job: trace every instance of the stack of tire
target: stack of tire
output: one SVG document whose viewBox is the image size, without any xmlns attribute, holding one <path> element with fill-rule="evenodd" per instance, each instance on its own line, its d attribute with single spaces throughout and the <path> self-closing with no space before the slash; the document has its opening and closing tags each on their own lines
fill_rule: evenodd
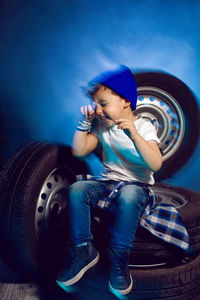
<svg viewBox="0 0 200 300">
<path fill-rule="evenodd" d="M 134 299 L 192 299 L 197 299 L 200 294 L 200 194 L 187 189 L 174 187 L 161 181 L 170 177 L 183 166 L 191 156 L 198 142 L 199 130 L 199 112 L 196 100 L 190 89 L 181 81 L 172 75 L 162 72 L 137 71 L 133 72 L 137 83 L 138 91 L 138 104 L 135 114 L 151 121 L 155 127 L 161 142 L 160 148 L 163 154 L 164 162 L 162 168 L 156 175 L 156 184 L 152 187 L 160 200 L 173 203 L 181 215 L 190 237 L 191 253 L 185 253 L 178 248 L 162 241 L 140 227 L 138 228 L 131 255 L 131 270 L 134 281 Z M 64 246 L 67 235 L 67 217 L 66 188 L 76 180 L 76 174 L 88 174 L 88 168 L 84 161 L 73 156 L 70 147 L 63 145 L 40 142 L 32 142 L 24 147 L 14 155 L 2 169 L 0 173 L 0 240 L 2 253 L 7 262 L 14 268 L 29 277 L 37 277 L 44 274 L 49 275 L 49 261 L 51 261 L 51 273 L 50 277 L 55 275 L 61 264 Z"/>
</svg>

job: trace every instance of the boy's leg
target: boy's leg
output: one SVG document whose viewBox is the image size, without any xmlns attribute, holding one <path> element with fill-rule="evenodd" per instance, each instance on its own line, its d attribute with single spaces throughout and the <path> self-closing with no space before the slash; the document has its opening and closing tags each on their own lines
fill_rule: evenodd
<svg viewBox="0 0 200 300">
<path fill-rule="evenodd" d="M 68 190 L 68 205 L 67 203 L 68 210 L 69 232 L 69 236 L 72 242 L 71 246 L 69 247 L 68 252 L 65 258 L 65 264 L 64 268 L 60 271 L 57 277 L 57 284 L 65 290 L 80 279 L 88 269 L 97 263 L 99 259 L 99 254 L 93 246 L 91 242 L 92 237 L 90 227 L 91 220 L 90 219 L 90 207 L 95 205 L 104 192 L 104 184 L 96 181 L 80 181 L 71 185 Z"/>
<path fill-rule="evenodd" d="M 135 185 L 126 185 L 120 189 L 114 204 L 114 212 L 112 217 L 112 221 L 109 225 L 109 230 L 111 235 L 109 255 L 110 263 L 110 277 L 109 286 L 112 292 L 116 294 L 118 293 L 123 295 L 127 294 L 131 291 L 132 287 L 132 279 L 130 274 L 128 265 L 129 263 L 130 250 L 140 218 L 141 213 L 146 204 L 148 203 L 149 197 L 148 193 L 143 187 Z"/>
<path fill-rule="evenodd" d="M 114 207 L 114 214 L 112 217 L 112 221 L 109 225 L 109 230 L 111 234 L 111 238 L 110 243 L 111 248 L 118 250 L 123 250 L 131 247 L 133 242 L 134 237 L 136 232 L 142 211 L 147 204 L 149 200 L 149 196 L 148 191 L 144 188 L 138 185 L 134 184 L 129 184 L 124 186 L 119 190 L 116 198 L 113 203 Z"/>
<path fill-rule="evenodd" d="M 67 206 L 68 214 L 69 232 L 69 236 L 72 241 L 75 245 L 79 245 L 85 242 L 91 241 L 92 237 L 91 230 L 91 215 L 90 213 L 91 207 L 95 207 L 96 204 L 103 194 L 105 189 L 105 183 L 100 182 L 96 181 L 78 181 L 71 185 L 68 190 L 68 195 Z"/>
</svg>

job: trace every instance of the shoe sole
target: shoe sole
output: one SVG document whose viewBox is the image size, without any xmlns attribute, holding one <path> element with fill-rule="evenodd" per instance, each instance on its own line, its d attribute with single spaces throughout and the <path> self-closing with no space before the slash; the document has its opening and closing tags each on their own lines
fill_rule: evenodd
<svg viewBox="0 0 200 300">
<path fill-rule="evenodd" d="M 79 272 L 76 276 L 69 280 L 63 282 L 56 280 L 56 282 L 59 286 L 65 290 L 66 290 L 65 288 L 74 284 L 80 280 L 87 270 L 91 268 L 93 266 L 98 263 L 99 259 L 99 253 L 98 253 L 94 260 L 93 260 L 81 270 Z"/>
<path fill-rule="evenodd" d="M 112 293 L 117 296 L 118 295 L 126 295 L 130 293 L 132 289 L 133 286 L 133 282 L 132 277 L 130 274 L 131 280 L 131 282 L 128 288 L 123 290 L 121 290 L 113 288 L 109 280 L 109 288 Z"/>
</svg>

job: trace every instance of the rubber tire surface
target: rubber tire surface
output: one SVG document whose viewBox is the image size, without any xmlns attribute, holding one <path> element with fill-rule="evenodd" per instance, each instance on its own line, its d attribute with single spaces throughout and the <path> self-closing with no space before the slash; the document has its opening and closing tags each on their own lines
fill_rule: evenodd
<svg viewBox="0 0 200 300">
<path fill-rule="evenodd" d="M 134 299 L 141 299 L 145 300 L 150 299 L 167 299 L 171 300 L 176 299 L 186 299 L 184 300 L 193 299 L 199 299 L 200 291 L 200 256 L 199 254 L 191 260 L 186 260 L 179 264 L 175 266 L 161 267 L 157 268 L 139 269 L 133 269 L 132 272 L 133 279 L 135 292 L 134 295 Z"/>
<path fill-rule="evenodd" d="M 165 160 L 161 168 L 155 175 L 157 181 L 162 179 L 169 178 L 187 162 L 191 156 L 197 144 L 198 140 L 200 126 L 199 117 L 199 109 L 194 95 L 187 85 L 177 78 L 168 73 L 152 71 L 133 71 L 134 77 L 136 81 L 137 88 L 142 87 L 148 86 L 158 88 L 166 92 L 173 97 L 182 108 L 185 119 L 185 133 L 182 141 L 179 147 L 176 152 L 172 156 Z"/>
<path fill-rule="evenodd" d="M 53 145 L 46 143 L 34 142 L 22 148 L 18 153 L 13 156 L 0 172 L 0 231 L 1 251 L 3 251 L 3 255 L 9 265 L 27 276 L 37 276 L 39 271 L 48 267 L 48 262 L 51 261 L 51 267 L 54 268 L 55 256 L 59 262 L 59 256 L 56 252 L 60 253 L 59 244 L 51 243 L 42 245 L 38 242 L 35 231 L 35 217 L 37 200 L 42 186 L 48 176 L 55 168 L 62 167 L 66 167 L 67 176 L 70 183 L 75 182 L 75 174 L 87 173 L 87 167 L 84 162 L 72 156 L 71 148 L 63 145 Z"/>
</svg>

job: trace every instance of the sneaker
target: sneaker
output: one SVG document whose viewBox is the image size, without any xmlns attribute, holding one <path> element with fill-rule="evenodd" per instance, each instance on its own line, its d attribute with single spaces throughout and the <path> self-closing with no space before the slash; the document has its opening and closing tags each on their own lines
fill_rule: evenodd
<svg viewBox="0 0 200 300">
<path fill-rule="evenodd" d="M 109 253 L 110 270 L 109 287 L 110 291 L 117 296 L 118 295 L 126 295 L 131 292 L 133 284 L 132 276 L 131 275 L 129 269 L 128 262 L 130 254 L 130 250 L 122 251 L 115 251 L 115 252 L 111 249 L 110 248 Z"/>
<path fill-rule="evenodd" d="M 72 285 L 81 279 L 85 272 L 97 263 L 99 259 L 99 254 L 95 248 L 93 246 L 91 242 L 89 242 L 85 245 L 76 247 L 78 246 L 71 245 L 68 250 L 69 253 L 65 256 L 64 263 L 64 268 L 58 273 L 57 277 L 56 282 L 59 286 L 65 290 L 68 290 L 65 288 Z"/>
</svg>

